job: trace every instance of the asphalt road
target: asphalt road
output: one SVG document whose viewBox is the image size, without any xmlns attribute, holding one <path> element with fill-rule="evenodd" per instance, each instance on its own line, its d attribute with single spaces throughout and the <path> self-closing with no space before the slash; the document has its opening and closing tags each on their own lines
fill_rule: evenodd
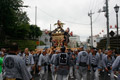
<svg viewBox="0 0 120 80">
<path fill-rule="evenodd" d="M 36 74 L 34 77 L 34 80 L 39 80 L 39 75 Z M 52 80 L 51 75 L 51 73 L 49 73 L 48 80 Z M 69 77 L 69 80 L 76 80 L 74 79 L 70 79 Z"/>
<path fill-rule="evenodd" d="M 100 77 L 99 75 L 99 80 L 104 80 L 104 74 L 102 73 Z M 34 80 L 39 80 L 39 76 L 37 74 L 34 76 Z M 48 80 L 52 80 L 50 71 L 49 73 Z M 90 80 L 90 73 L 88 72 L 87 80 Z M 70 79 L 70 78 L 67 80 L 76 80 L 74 79 Z M 110 80 L 110 78 L 109 76 L 107 80 Z"/>
</svg>

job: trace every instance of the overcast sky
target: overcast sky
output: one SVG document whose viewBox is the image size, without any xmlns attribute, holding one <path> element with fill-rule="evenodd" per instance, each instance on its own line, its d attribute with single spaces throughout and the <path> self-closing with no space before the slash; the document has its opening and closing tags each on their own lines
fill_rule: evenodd
<svg viewBox="0 0 120 80">
<path fill-rule="evenodd" d="M 22 0 L 24 1 L 24 5 L 27 5 L 31 7 L 27 8 L 23 8 L 25 12 L 26 10 L 29 18 L 30 18 L 30 22 L 31 24 L 35 24 L 35 6 L 37 6 L 37 25 L 42 29 L 40 30 L 46 29 L 50 30 L 50 23 L 52 26 L 52 30 L 56 28 L 54 25 L 54 23 L 58 22 L 56 21 L 59 20 L 64 23 L 65 23 L 64 28 L 65 30 L 68 26 L 72 32 L 73 30 L 73 34 L 79 35 L 81 41 L 86 41 L 86 40 L 91 34 L 91 29 L 89 23 L 90 25 L 90 17 L 88 17 L 88 11 L 89 13 L 91 9 L 92 10 L 94 14 L 93 15 L 93 35 L 97 35 L 98 34 L 104 30 L 105 32 L 100 35 L 103 36 L 103 34 L 106 34 L 106 22 L 105 13 L 98 13 L 98 10 L 103 8 L 104 5 L 105 7 L 105 0 Z M 116 23 L 116 19 L 115 12 L 113 7 L 117 4 L 120 6 L 120 0 L 109 0 L 109 5 L 110 21 L 110 25 L 114 26 Z M 119 16 L 120 16 L 120 12 L 119 11 Z M 114 31 L 117 29 L 113 29 Z M 120 17 L 119 18 L 120 21 Z"/>
</svg>

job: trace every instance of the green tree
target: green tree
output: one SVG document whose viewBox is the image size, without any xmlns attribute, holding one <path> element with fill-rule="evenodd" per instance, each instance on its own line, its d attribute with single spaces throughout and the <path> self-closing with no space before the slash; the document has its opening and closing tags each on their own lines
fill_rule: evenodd
<svg viewBox="0 0 120 80">
<path fill-rule="evenodd" d="M 30 39 L 34 39 L 35 35 L 35 26 L 34 25 L 30 25 L 30 29 L 29 36 Z"/>
<path fill-rule="evenodd" d="M 28 39 L 30 30 L 29 24 L 23 24 L 19 26 L 18 27 L 15 31 L 16 31 L 15 34 L 16 32 L 15 37 L 15 38 L 20 39 Z"/>
<path fill-rule="evenodd" d="M 35 27 L 35 33 L 36 31 L 35 37 L 37 38 L 42 35 L 42 30 L 41 32 L 40 27 Z"/>
<path fill-rule="evenodd" d="M 30 25 L 30 27 L 29 38 L 33 39 L 37 38 L 42 35 L 42 31 L 39 29 L 41 28 L 35 25 Z"/>
<path fill-rule="evenodd" d="M 30 25 L 29 23 L 29 19 L 26 12 L 23 11 L 21 7 L 25 7 L 23 5 L 23 1 L 21 0 L 0 0 L 0 11 L 1 9 L 0 16 L 0 37 L 1 41 L 3 41 L 10 38 L 15 39 L 35 39 L 39 37 L 37 36 L 41 36 L 42 33 L 39 27 L 35 25 Z"/>
<path fill-rule="evenodd" d="M 19 33 L 19 34 L 22 33 L 21 35 L 22 35 L 22 37 L 24 37 L 24 35 L 22 35 L 26 31 L 27 28 L 29 28 L 26 26 L 27 25 L 29 24 L 29 18 L 27 17 L 26 12 L 23 12 L 22 10 L 21 7 L 23 7 L 23 1 L 22 0 L 0 0 L 0 10 L 2 11 L 0 12 L 0 31 L 2 31 L 1 33 L 3 33 L 0 35 L 0 39 L 5 39 L 6 37 L 10 37 L 11 38 L 12 37 L 13 38 L 13 37 L 17 37 Z M 25 33 L 25 35 L 28 33 Z M 29 30 L 27 30 L 28 32 Z M 21 31 L 20 33 L 19 31 Z M 24 32 L 22 33 L 22 31 Z M 3 35 L 2 37 L 1 35 Z M 24 25 L 24 26 L 23 26 Z M 21 27 L 20 26 L 21 26 Z M 20 30 L 19 30 L 20 29 Z"/>
</svg>

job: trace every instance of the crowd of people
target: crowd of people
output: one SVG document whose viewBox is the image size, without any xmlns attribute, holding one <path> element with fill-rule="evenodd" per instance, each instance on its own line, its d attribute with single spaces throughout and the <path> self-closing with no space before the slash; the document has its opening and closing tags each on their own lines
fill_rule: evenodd
<svg viewBox="0 0 120 80">
<path fill-rule="evenodd" d="M 120 51 L 119 49 L 113 50 L 110 49 L 108 50 L 92 48 L 89 50 L 85 50 L 81 47 L 82 48 L 77 48 L 73 50 L 71 49 L 66 48 L 63 46 L 59 49 L 55 48 L 47 49 L 49 48 L 40 49 L 30 50 L 27 48 L 26 47 L 24 51 L 20 51 L 18 46 L 16 43 L 12 43 L 8 51 L 4 48 L 1 49 L 0 54 L 0 80 L 34 80 L 36 74 L 39 75 L 39 80 L 51 80 L 47 77 L 51 74 L 52 80 L 67 80 L 71 79 L 80 80 L 120 80 Z"/>
</svg>

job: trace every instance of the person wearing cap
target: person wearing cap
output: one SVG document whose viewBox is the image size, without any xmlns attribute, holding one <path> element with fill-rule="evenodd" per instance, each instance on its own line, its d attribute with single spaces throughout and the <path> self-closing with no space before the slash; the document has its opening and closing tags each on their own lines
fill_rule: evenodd
<svg viewBox="0 0 120 80">
<path fill-rule="evenodd" d="M 56 71 L 57 66 L 55 66 L 55 64 L 56 58 L 59 52 L 57 49 L 55 52 L 55 54 L 53 54 L 50 61 L 51 65 L 52 78 L 52 80 L 56 80 L 57 76 Z"/>
<path fill-rule="evenodd" d="M 22 58 L 18 55 L 17 56 L 18 52 L 18 45 L 16 43 L 12 43 L 10 46 L 10 49 L 8 55 L 5 56 L 3 62 L 3 80 L 31 80 L 32 76 L 31 75 L 28 71 L 26 66 L 23 60 L 24 59 L 20 59 Z"/>
<path fill-rule="evenodd" d="M 77 76 L 77 80 L 83 80 L 81 79 L 86 80 L 87 80 L 87 73 L 89 61 L 89 56 L 87 52 L 86 51 L 82 51 L 78 53 L 78 57 L 77 61 L 76 65 L 77 63 L 77 69 L 80 71 L 78 73 L 80 74 Z"/>
<path fill-rule="evenodd" d="M 108 50 L 107 54 L 108 55 L 104 57 L 103 60 L 103 67 L 105 71 L 104 74 L 104 80 L 106 80 L 110 78 L 112 80 L 114 80 L 114 75 L 112 69 L 112 65 L 115 59 L 112 55 L 112 50 Z"/>
<path fill-rule="evenodd" d="M 68 80 L 69 72 L 70 62 L 69 57 L 67 53 L 65 53 L 66 48 L 63 46 L 62 46 L 60 50 L 61 50 L 57 57 L 55 64 L 55 66 L 58 66 L 56 72 L 57 70 L 57 80 Z"/>
<path fill-rule="evenodd" d="M 115 53 L 116 53 L 117 57 L 116 59 L 112 65 L 112 69 L 114 72 L 116 76 L 114 77 L 118 78 L 115 80 L 120 80 L 120 50 L 118 48 Z"/>
<path fill-rule="evenodd" d="M 90 80 L 99 80 L 99 75 L 97 74 L 99 74 L 98 70 L 99 64 L 99 55 L 97 54 L 97 50 L 93 48 L 92 50 L 91 48 L 91 53 L 89 55 L 89 65 L 88 69 L 91 71 L 90 74 Z"/>
<path fill-rule="evenodd" d="M 2 77 L 2 68 L 4 56 L 4 53 L 2 52 L 0 52 L 0 80 L 4 79 Z"/>
<path fill-rule="evenodd" d="M 49 55 L 47 54 L 47 50 L 43 50 L 42 54 L 40 54 L 38 61 L 38 66 L 40 78 L 40 80 L 47 80 L 48 76 L 48 68 L 49 62 L 50 58 L 49 60 Z"/>
<path fill-rule="evenodd" d="M 34 62 L 33 55 L 30 53 L 28 48 L 25 48 L 24 55 L 23 54 L 23 59 L 27 67 L 27 71 L 28 70 L 30 74 L 32 74 L 32 70 L 33 70 L 35 65 Z"/>
</svg>

